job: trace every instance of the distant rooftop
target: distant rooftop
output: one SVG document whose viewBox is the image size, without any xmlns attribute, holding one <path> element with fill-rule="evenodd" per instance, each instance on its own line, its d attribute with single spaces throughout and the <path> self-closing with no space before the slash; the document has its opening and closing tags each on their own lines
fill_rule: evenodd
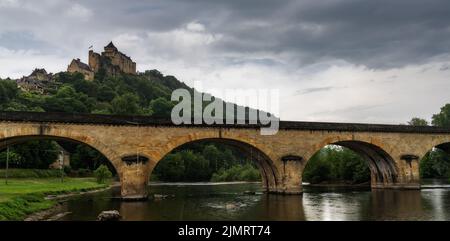
<svg viewBox="0 0 450 241">
<path fill-rule="evenodd" d="M 112 41 L 104 48 L 113 48 L 117 49 L 113 43 Z"/>
<path fill-rule="evenodd" d="M 89 71 L 93 71 L 92 70 L 89 65 L 88 65 L 84 63 L 79 59 L 73 59 L 73 61 L 81 68 Z"/>
</svg>

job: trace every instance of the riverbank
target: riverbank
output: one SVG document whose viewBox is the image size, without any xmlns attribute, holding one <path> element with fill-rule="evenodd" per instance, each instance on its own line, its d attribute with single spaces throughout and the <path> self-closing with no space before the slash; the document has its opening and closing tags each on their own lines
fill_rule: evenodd
<svg viewBox="0 0 450 241">
<path fill-rule="evenodd" d="M 78 194 L 95 190 L 104 189 L 109 187 L 109 183 L 103 184 L 98 184 L 94 178 L 64 178 L 64 182 L 57 178 L 43 178 L 35 179 L 24 178 L 20 179 L 9 179 L 7 185 L 3 179 L 0 184 L 0 220 L 4 221 L 13 220 L 23 220 L 29 215 L 49 209 L 56 206 L 58 203 L 56 199 L 63 196 Z"/>
</svg>

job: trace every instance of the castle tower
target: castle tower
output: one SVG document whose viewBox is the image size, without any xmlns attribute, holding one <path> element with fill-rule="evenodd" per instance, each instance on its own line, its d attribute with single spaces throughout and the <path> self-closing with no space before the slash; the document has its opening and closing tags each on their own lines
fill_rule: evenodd
<svg viewBox="0 0 450 241">
<path fill-rule="evenodd" d="M 100 54 L 97 53 L 92 50 L 89 50 L 88 61 L 88 63 L 90 67 L 94 72 L 98 72 L 98 71 L 100 68 Z"/>
<path fill-rule="evenodd" d="M 128 56 L 119 51 L 111 41 L 108 45 L 104 47 L 104 51 L 100 54 L 93 51 L 94 50 L 89 50 L 89 61 L 88 63 L 90 68 L 96 73 L 101 69 L 105 69 L 107 75 L 113 76 L 117 74 L 117 73 L 136 74 L 136 63 L 132 61 L 132 59 Z"/>
<path fill-rule="evenodd" d="M 104 50 L 105 56 L 112 57 L 114 57 L 118 52 L 118 50 L 111 41 L 108 45 L 104 47 Z"/>
</svg>

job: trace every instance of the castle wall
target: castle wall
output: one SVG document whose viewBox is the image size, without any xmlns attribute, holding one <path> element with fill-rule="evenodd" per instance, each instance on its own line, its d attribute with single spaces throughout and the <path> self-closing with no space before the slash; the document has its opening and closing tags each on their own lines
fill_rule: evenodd
<svg viewBox="0 0 450 241">
<path fill-rule="evenodd" d="M 136 72 L 136 63 L 134 62 L 128 57 L 122 53 L 115 49 L 105 48 L 105 51 L 101 53 L 103 54 L 100 56 L 109 58 L 111 60 L 111 64 L 119 67 L 119 70 L 124 73 L 131 74 L 135 74 Z"/>
<path fill-rule="evenodd" d="M 90 71 L 79 67 L 76 63 L 75 61 L 72 61 L 70 65 L 68 67 L 67 72 L 74 73 L 79 73 L 83 74 L 85 79 L 88 80 L 94 80 L 94 71 Z"/>
</svg>

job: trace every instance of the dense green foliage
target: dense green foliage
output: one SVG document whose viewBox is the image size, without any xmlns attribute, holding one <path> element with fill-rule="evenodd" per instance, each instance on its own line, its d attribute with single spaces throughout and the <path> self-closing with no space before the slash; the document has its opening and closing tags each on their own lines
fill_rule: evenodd
<svg viewBox="0 0 450 241">
<path fill-rule="evenodd" d="M 226 146 L 217 146 L 213 144 L 193 144 L 184 147 L 169 154 L 156 166 L 151 178 L 154 180 L 167 181 L 225 181 L 223 178 L 227 179 L 226 181 L 244 181 L 249 180 L 254 181 L 255 179 L 260 180 L 259 171 L 254 167 L 250 157 L 244 156 L 238 151 Z M 253 177 L 255 172 L 258 178 Z"/>
<path fill-rule="evenodd" d="M 213 174 L 210 181 L 217 182 L 241 181 L 261 181 L 261 178 L 259 170 L 258 170 L 252 165 L 248 163 L 244 165 L 235 165 L 227 169 L 221 168 L 218 172 Z"/>
<path fill-rule="evenodd" d="M 59 150 L 58 147 L 54 141 L 49 141 L 42 140 L 38 141 L 28 141 L 19 145 L 15 145 L 10 147 L 9 158 L 9 168 L 26 168 L 43 169 L 47 169 L 51 163 L 57 160 Z M 5 166 L 7 158 L 7 152 L 5 148 L 0 154 L 0 166 L 3 167 Z"/>
<path fill-rule="evenodd" d="M 436 114 L 432 116 L 432 124 L 435 126 L 445 127 L 450 128 L 450 104 L 446 104 L 440 109 L 440 113 Z"/>
<path fill-rule="evenodd" d="M 70 165 L 72 170 L 69 170 L 69 172 L 73 172 L 75 170 L 93 170 L 97 169 L 101 165 L 107 165 L 115 174 L 115 171 L 113 167 L 106 157 L 96 150 L 86 145 L 79 144 L 67 142 L 63 144 L 64 148 L 71 153 L 71 161 Z"/>
<path fill-rule="evenodd" d="M 416 117 L 412 118 L 409 122 L 408 120 L 408 125 L 419 126 L 428 126 L 428 121 L 424 119 Z"/>
<path fill-rule="evenodd" d="M 106 77 L 100 74 L 97 74 L 94 81 L 85 81 L 83 75 L 76 73 L 75 74 L 64 72 L 58 73 L 55 78 L 60 85 L 57 90 L 50 89 L 43 95 L 36 93 L 25 92 L 20 90 L 15 82 L 11 80 L 0 80 L 0 110 L 13 111 L 36 111 L 59 112 L 84 113 L 123 114 L 135 114 L 152 115 L 168 117 L 167 112 L 169 115 L 173 105 L 170 99 L 171 93 L 174 89 L 181 88 L 191 89 L 184 84 L 172 76 L 164 76 L 156 70 L 152 70 L 136 75 L 119 75 L 115 77 Z"/>
<path fill-rule="evenodd" d="M 101 165 L 101 166 L 97 168 L 94 172 L 95 178 L 96 176 L 97 183 L 101 183 L 99 184 L 105 183 L 108 179 L 112 177 L 112 173 L 111 173 L 106 165 Z"/>
<path fill-rule="evenodd" d="M 367 162 L 352 151 L 346 148 L 333 145 L 324 147 L 311 158 L 305 168 L 303 175 L 303 180 L 314 184 L 323 182 L 344 181 L 354 184 L 362 183 L 370 181 L 370 173 Z"/>
<path fill-rule="evenodd" d="M 424 157 L 420 162 L 420 173 L 421 177 L 426 178 L 446 178 L 450 177 L 450 158 L 449 154 L 439 149 L 435 148 L 427 153 Z"/>
</svg>

